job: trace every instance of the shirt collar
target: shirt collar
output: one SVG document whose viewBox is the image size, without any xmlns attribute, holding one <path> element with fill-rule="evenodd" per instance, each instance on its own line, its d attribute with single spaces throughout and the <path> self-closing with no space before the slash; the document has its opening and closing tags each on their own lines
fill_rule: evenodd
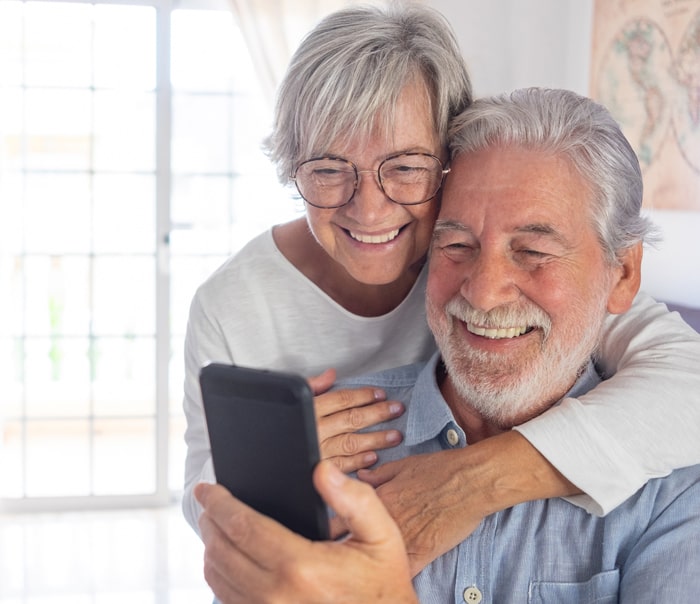
<svg viewBox="0 0 700 604">
<path fill-rule="evenodd" d="M 455 421 L 452 413 L 441 393 L 437 383 L 436 372 L 437 365 L 441 358 L 440 353 L 436 352 L 426 364 L 418 376 L 410 398 L 406 428 L 404 439 L 406 445 L 413 446 L 437 437 L 443 430 L 447 424 Z M 594 388 L 602 380 L 595 369 L 593 362 L 589 361 L 585 369 L 570 390 L 554 405 L 559 405 L 564 398 L 572 397 L 576 398 Z"/>
<path fill-rule="evenodd" d="M 436 367 L 441 358 L 440 353 L 435 352 L 418 376 L 410 400 L 406 429 L 404 440 L 407 445 L 412 446 L 436 437 L 442 430 L 447 423 L 454 421 L 452 414 L 438 387 L 436 376 Z"/>
</svg>

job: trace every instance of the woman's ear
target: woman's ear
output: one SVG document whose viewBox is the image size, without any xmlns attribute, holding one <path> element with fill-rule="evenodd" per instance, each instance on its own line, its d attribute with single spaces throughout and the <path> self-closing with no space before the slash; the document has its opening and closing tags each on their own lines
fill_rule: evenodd
<svg viewBox="0 0 700 604">
<path fill-rule="evenodd" d="M 643 253 L 643 242 L 639 242 L 631 247 L 626 249 L 619 257 L 620 264 L 615 270 L 615 282 L 608 299 L 607 310 L 612 314 L 621 314 L 627 311 L 630 307 L 635 297 L 639 290 L 641 281 L 641 265 Z"/>
</svg>

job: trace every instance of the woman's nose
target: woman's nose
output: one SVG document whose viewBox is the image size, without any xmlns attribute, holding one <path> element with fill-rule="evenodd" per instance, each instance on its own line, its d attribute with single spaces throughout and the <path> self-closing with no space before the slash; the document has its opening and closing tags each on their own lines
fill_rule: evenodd
<svg viewBox="0 0 700 604">
<path fill-rule="evenodd" d="M 380 221 L 382 217 L 392 212 L 396 204 L 389 199 L 384 192 L 379 181 L 379 178 L 376 170 L 358 170 L 358 183 L 351 202 L 347 207 L 350 214 L 354 214 L 356 219 L 361 218 L 362 224 L 371 224 Z"/>
</svg>

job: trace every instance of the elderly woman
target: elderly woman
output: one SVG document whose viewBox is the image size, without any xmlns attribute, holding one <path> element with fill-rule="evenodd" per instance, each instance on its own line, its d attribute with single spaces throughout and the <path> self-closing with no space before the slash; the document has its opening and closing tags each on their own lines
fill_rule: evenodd
<svg viewBox="0 0 700 604">
<path fill-rule="evenodd" d="M 472 102 L 469 78 L 451 28 L 439 14 L 423 6 L 351 8 L 330 15 L 308 34 L 293 57 L 279 94 L 269 152 L 283 182 L 294 183 L 306 206 L 305 216 L 261 234 L 222 266 L 198 289 L 192 304 L 186 343 L 185 410 L 188 422 L 184 513 L 195 530 L 201 510 L 192 493 L 197 482 L 215 481 L 197 376 L 202 365 L 213 361 L 297 372 L 313 378 L 321 453 L 347 472 L 372 466 L 380 449 L 398 444 L 402 434 L 390 429 L 358 434 L 354 432 L 402 414 L 402 404 L 385 399 L 382 390 L 325 392 L 336 375 L 346 377 L 428 359 L 436 348 L 425 318 L 426 257 L 439 207 L 441 182 L 449 169 L 447 146 L 448 122 Z M 414 573 L 462 540 L 483 516 L 523 501 L 568 495 L 591 512 L 607 513 L 653 476 L 665 475 L 675 467 L 699 462 L 700 405 L 695 402 L 700 385 L 700 339 L 681 319 L 642 294 L 625 315 L 607 320 L 600 350 L 600 370 L 611 378 L 579 399 L 565 399 L 559 406 L 514 430 L 466 448 L 447 459 L 430 455 L 393 462 L 361 474 L 374 485 L 403 532 Z"/>
</svg>

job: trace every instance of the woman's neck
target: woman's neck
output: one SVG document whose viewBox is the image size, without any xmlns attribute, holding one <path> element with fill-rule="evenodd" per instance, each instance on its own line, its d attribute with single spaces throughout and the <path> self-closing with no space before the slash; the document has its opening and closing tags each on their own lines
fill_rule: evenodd
<svg viewBox="0 0 700 604">
<path fill-rule="evenodd" d="M 350 312 L 360 316 L 371 317 L 384 315 L 396 308 L 408 296 L 420 273 L 422 262 L 410 268 L 401 278 L 391 283 L 378 285 L 362 283 L 351 276 L 346 269 L 327 254 L 312 235 L 304 218 L 300 218 L 291 222 L 275 227 L 273 231 L 273 238 L 279 250 L 292 265 L 337 303 Z"/>
</svg>

